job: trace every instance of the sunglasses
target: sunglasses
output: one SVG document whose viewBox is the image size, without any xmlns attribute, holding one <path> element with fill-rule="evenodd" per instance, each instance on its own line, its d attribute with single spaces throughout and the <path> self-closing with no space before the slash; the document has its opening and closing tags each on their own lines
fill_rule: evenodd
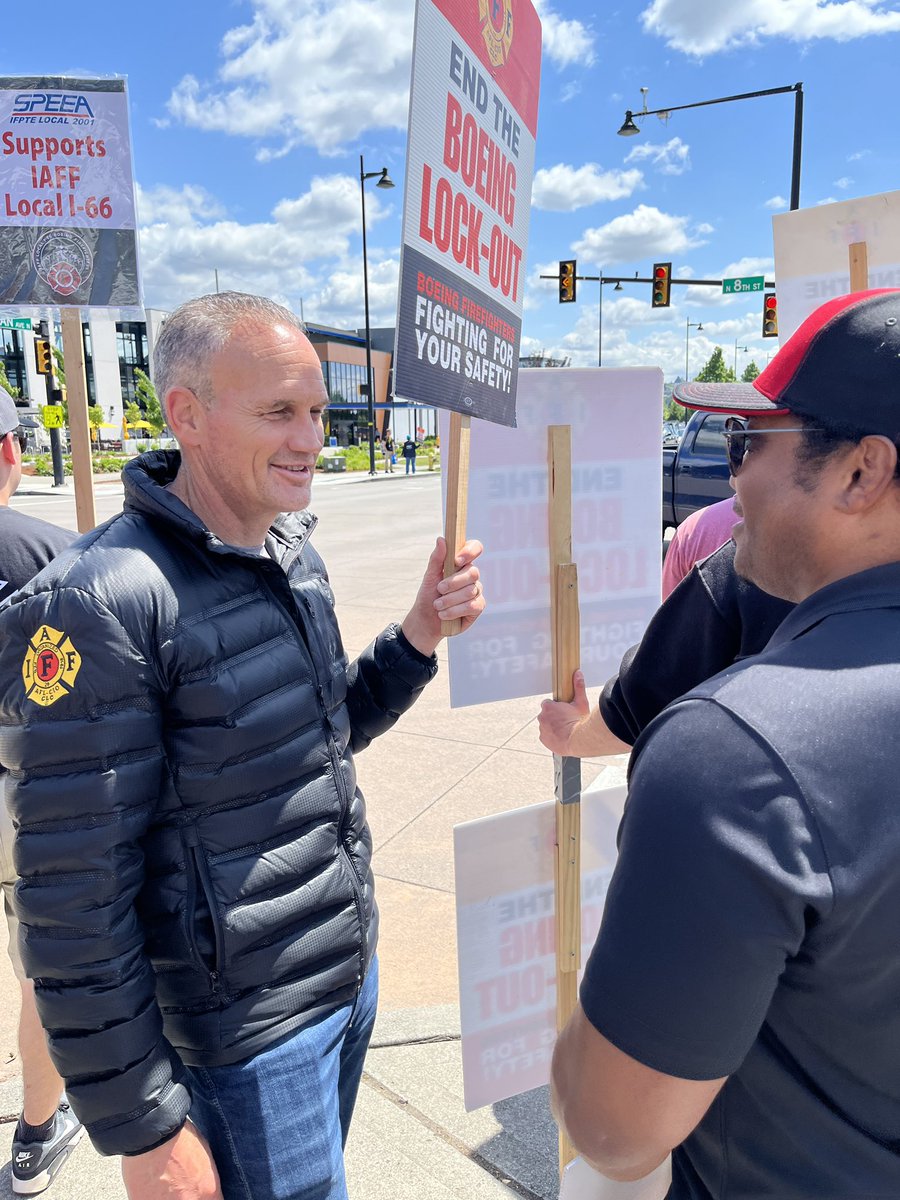
<svg viewBox="0 0 900 1200">
<path fill-rule="evenodd" d="M 745 417 L 728 417 L 726 421 L 723 435 L 726 441 L 727 454 L 730 471 L 732 476 L 736 476 L 742 467 L 748 448 L 748 439 L 755 436 L 786 432 L 796 433 L 808 431 L 801 427 L 784 427 L 748 430 Z"/>
</svg>

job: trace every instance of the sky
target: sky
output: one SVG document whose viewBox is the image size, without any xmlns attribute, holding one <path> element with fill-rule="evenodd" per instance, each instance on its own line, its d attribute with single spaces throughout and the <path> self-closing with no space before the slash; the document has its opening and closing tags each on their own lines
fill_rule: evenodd
<svg viewBox="0 0 900 1200">
<path fill-rule="evenodd" d="M 789 208 L 795 96 L 784 94 L 643 118 L 639 137 L 617 137 L 626 110 L 657 109 L 803 82 L 804 108 L 801 207 L 894 190 L 900 185 L 900 139 L 894 83 L 900 52 L 900 3 L 859 0 L 662 0 L 624 5 L 577 0 L 536 0 L 545 39 L 521 351 L 567 357 L 574 366 L 597 365 L 599 284 L 583 282 L 575 304 L 559 305 L 554 276 L 560 259 L 576 258 L 579 273 L 647 277 L 655 261 L 672 261 L 674 278 L 717 279 L 774 272 L 771 216 Z M 395 323 L 414 0 L 154 0 L 152 6 L 97 0 L 88 8 L 50 0 L 28 38 L 5 37 L 0 45 L 0 74 L 126 75 L 129 89 L 145 306 L 165 309 L 218 287 L 271 295 L 313 322 L 354 329 L 364 325 L 359 155 L 369 171 L 387 167 L 397 187 L 390 192 L 367 186 L 366 204 L 371 321 L 374 328 Z M 603 286 L 603 366 L 661 366 L 669 379 L 698 371 L 718 344 L 740 374 L 751 358 L 763 367 L 778 342 L 761 339 L 761 297 L 724 297 L 714 288 L 673 287 L 670 308 L 651 310 L 649 283 Z"/>
</svg>

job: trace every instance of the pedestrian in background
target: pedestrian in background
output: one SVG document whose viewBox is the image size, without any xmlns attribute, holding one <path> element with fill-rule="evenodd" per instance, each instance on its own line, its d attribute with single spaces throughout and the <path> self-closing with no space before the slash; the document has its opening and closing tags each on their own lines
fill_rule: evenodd
<svg viewBox="0 0 900 1200">
<path fill-rule="evenodd" d="M 418 444 L 412 436 L 408 435 L 402 447 L 402 451 L 405 461 L 405 474 L 416 474 L 416 456 L 418 449 Z"/>
</svg>

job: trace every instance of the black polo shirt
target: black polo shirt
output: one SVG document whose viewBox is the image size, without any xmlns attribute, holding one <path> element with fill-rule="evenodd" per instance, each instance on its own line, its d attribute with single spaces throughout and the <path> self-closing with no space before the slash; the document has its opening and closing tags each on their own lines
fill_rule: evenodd
<svg viewBox="0 0 900 1200">
<path fill-rule="evenodd" d="M 760 655 L 729 668 L 668 707 L 639 738 L 633 754 L 628 802 L 620 831 L 620 852 L 602 924 L 580 991 L 585 1013 L 598 1030 L 624 1052 L 661 1072 L 689 1080 L 729 1077 L 705 1118 L 673 1155 L 672 1200 L 722 1198 L 875 1198 L 900 1196 L 900 568 L 900 562 L 860 573 L 822 589 L 794 609 Z"/>
<path fill-rule="evenodd" d="M 621 740 L 632 745 L 645 727 L 667 704 L 730 665 L 738 658 L 758 653 L 765 647 L 771 635 L 792 608 L 790 603 L 770 595 L 734 573 L 735 544 L 731 540 L 690 571 L 655 613 L 641 642 L 625 652 L 617 674 L 607 682 L 600 697 L 600 710 L 608 729 Z"/>
</svg>

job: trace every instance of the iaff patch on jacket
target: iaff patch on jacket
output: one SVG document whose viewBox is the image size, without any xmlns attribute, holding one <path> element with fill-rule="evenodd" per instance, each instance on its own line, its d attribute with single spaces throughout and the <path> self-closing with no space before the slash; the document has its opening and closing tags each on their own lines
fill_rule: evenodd
<svg viewBox="0 0 900 1200">
<path fill-rule="evenodd" d="M 23 664 L 22 671 L 27 698 L 42 706 L 49 706 L 71 691 L 81 665 L 81 658 L 66 634 L 45 624 L 31 639 Z"/>
</svg>

